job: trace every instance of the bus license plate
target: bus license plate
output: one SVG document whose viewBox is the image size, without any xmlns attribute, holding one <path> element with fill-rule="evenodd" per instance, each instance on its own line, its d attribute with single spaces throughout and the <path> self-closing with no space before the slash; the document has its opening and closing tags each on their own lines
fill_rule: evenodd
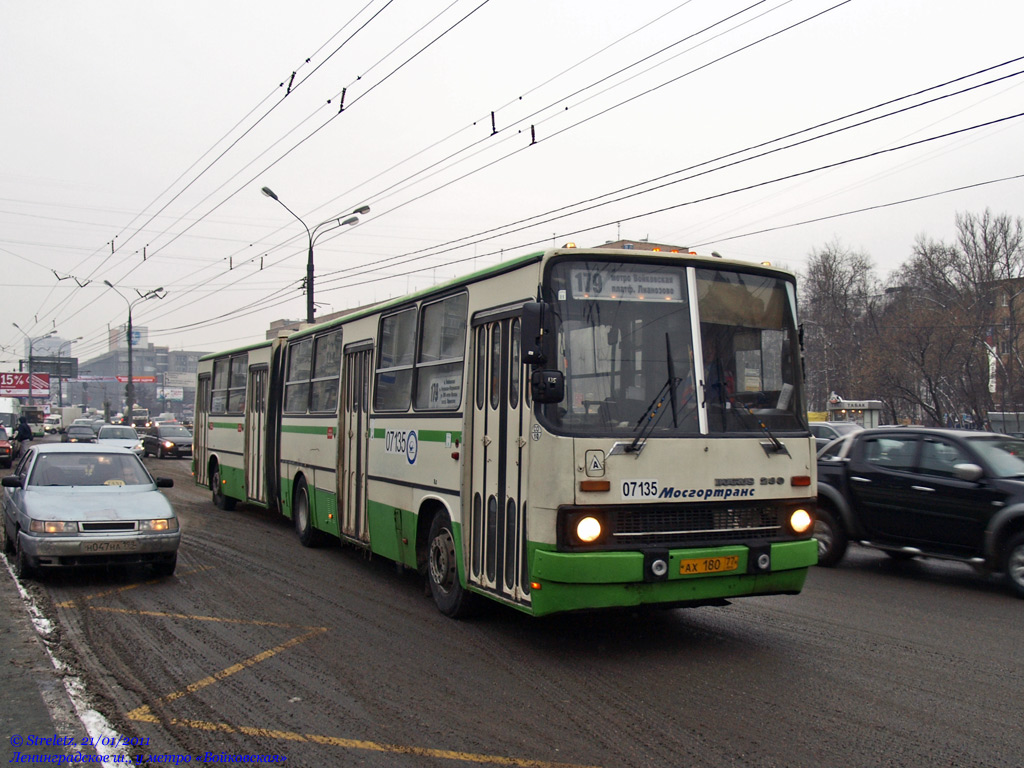
<svg viewBox="0 0 1024 768">
<path fill-rule="evenodd" d="M 716 573 L 723 573 L 736 570 L 739 566 L 739 556 L 724 556 L 720 557 L 681 559 L 679 573 L 683 575 Z"/>
<path fill-rule="evenodd" d="M 127 540 L 125 541 L 109 541 L 87 542 L 83 545 L 83 551 L 93 553 L 116 552 L 130 552 L 138 550 L 138 541 Z"/>
</svg>

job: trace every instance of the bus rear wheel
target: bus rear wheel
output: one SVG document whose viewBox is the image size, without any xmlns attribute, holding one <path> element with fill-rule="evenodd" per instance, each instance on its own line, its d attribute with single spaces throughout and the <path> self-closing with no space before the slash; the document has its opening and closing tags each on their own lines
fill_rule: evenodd
<svg viewBox="0 0 1024 768">
<path fill-rule="evenodd" d="M 447 513 L 439 512 L 432 519 L 428 536 L 428 572 L 427 576 L 431 593 L 437 607 L 444 614 L 453 618 L 464 618 L 472 613 L 476 596 L 467 591 L 460 583 L 457 565 L 456 548 L 450 519 Z"/>
<path fill-rule="evenodd" d="M 304 480 L 299 480 L 296 485 L 292 509 L 294 525 L 300 542 L 307 547 L 318 547 L 324 542 L 324 534 L 313 526 L 311 518 L 311 510 L 309 501 L 308 486 Z"/>
<path fill-rule="evenodd" d="M 236 499 L 226 496 L 223 491 L 223 485 L 220 474 L 219 465 L 213 469 L 210 482 L 213 502 L 220 509 L 230 511 L 234 509 L 236 505 Z"/>
</svg>

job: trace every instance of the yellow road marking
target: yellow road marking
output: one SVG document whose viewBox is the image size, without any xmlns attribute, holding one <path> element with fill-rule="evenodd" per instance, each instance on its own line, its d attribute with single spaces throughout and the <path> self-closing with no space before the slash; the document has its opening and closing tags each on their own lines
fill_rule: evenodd
<svg viewBox="0 0 1024 768">
<path fill-rule="evenodd" d="M 183 690 L 166 695 L 161 699 L 169 702 L 206 687 L 268 659 L 287 649 L 302 643 L 314 636 L 327 631 L 327 627 L 319 627 L 310 632 L 292 639 L 271 649 L 262 652 L 218 672 L 211 676 L 191 684 Z"/>
<path fill-rule="evenodd" d="M 245 619 L 226 618 L 143 610 L 118 608 L 101 606 L 89 606 L 89 610 L 163 618 L 170 618 L 200 621 L 219 622 L 268 627 L 314 629 L 326 631 L 326 627 L 313 627 L 309 625 L 305 625 Z"/>
<path fill-rule="evenodd" d="M 370 741 L 249 727 L 184 719 L 170 718 L 169 725 L 190 728 L 212 732 L 237 733 L 249 736 L 257 736 L 286 741 L 307 742 L 353 750 L 375 751 L 384 753 L 412 755 L 448 760 L 524 768 L 601 768 L 597 766 L 566 763 L 493 755 L 480 754 L 402 745 L 388 744 Z M 144 706 L 128 713 L 128 719 L 143 722 L 158 722 L 149 707 Z"/>
<path fill-rule="evenodd" d="M 471 753 L 411 746 L 387 744 L 370 741 L 318 735 L 176 718 L 169 718 L 170 725 L 212 732 L 235 733 L 283 741 L 309 742 L 346 749 L 409 755 L 464 762 L 525 768 L 601 768 L 593 766 Z M 228 667 L 181 690 L 161 697 L 159 701 L 170 702 L 202 689 L 255 665 L 327 631 L 328 627 L 316 627 L 258 620 L 236 619 L 88 605 L 89 610 L 161 618 L 216 622 L 267 627 L 309 629 L 310 631 Z M 160 722 L 147 704 L 127 713 L 128 720 L 155 723 Z M 134 584 L 84 597 L 86 601 L 136 588 L 141 585 Z M 73 607 L 74 600 L 58 604 L 59 607 Z"/>
<path fill-rule="evenodd" d="M 56 604 L 60 608 L 72 608 L 76 599 L 87 601 L 100 598 L 119 593 L 158 583 L 164 580 L 164 577 L 131 584 L 83 596 Z M 182 572 L 180 569 L 179 574 L 185 575 L 206 570 L 210 570 L 214 566 L 199 566 Z"/>
</svg>

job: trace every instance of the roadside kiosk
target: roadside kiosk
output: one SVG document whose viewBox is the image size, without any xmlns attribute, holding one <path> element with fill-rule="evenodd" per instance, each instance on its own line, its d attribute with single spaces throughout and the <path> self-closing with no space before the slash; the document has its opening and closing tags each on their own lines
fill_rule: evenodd
<svg viewBox="0 0 1024 768">
<path fill-rule="evenodd" d="M 865 428 L 877 427 L 881 423 L 882 407 L 882 402 L 878 400 L 844 400 L 833 392 L 829 398 L 827 405 L 827 421 L 847 421 L 854 422 Z"/>
</svg>

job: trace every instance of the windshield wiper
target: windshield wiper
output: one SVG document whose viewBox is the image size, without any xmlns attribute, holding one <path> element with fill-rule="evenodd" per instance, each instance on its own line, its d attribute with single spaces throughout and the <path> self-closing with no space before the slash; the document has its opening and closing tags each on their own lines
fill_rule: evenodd
<svg viewBox="0 0 1024 768">
<path fill-rule="evenodd" d="M 730 396 L 729 401 L 736 406 L 739 413 L 745 413 L 755 420 L 762 431 L 767 437 L 769 442 L 760 444 L 768 455 L 785 453 L 787 456 L 791 456 L 787 448 L 774 435 L 766 424 L 752 412 L 746 404 Z"/>
<path fill-rule="evenodd" d="M 665 334 L 666 342 L 668 379 L 648 406 L 633 428 L 639 430 L 631 444 L 624 449 L 628 453 L 639 453 L 643 447 L 641 443 L 654 428 L 664 415 L 663 407 L 666 395 L 669 399 L 673 420 L 673 427 L 678 429 L 679 413 L 679 406 L 676 395 L 676 389 L 683 380 L 675 376 L 674 362 L 671 351 L 671 346 L 668 333 Z M 683 407 L 687 404 L 693 396 L 693 392 L 684 400 Z"/>
</svg>

